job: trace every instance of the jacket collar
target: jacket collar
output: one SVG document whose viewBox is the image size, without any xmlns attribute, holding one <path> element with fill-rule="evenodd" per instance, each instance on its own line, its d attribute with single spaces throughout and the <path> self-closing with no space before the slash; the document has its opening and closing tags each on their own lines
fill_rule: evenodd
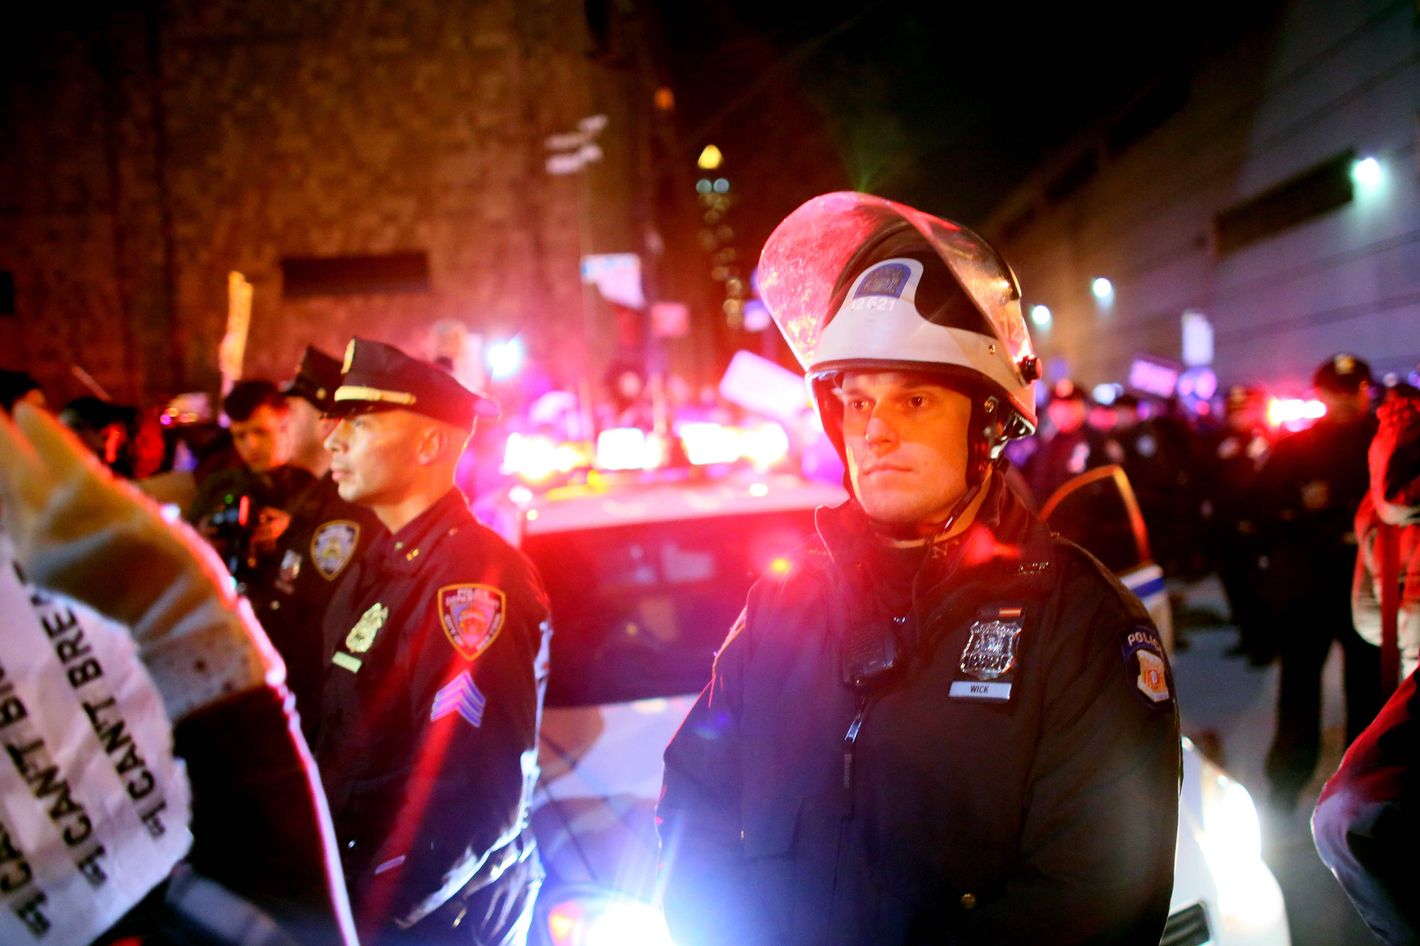
<svg viewBox="0 0 1420 946">
<path fill-rule="evenodd" d="M 1042 581 L 1051 560 L 1050 530 L 1018 500 L 1000 476 L 992 476 L 987 495 L 964 532 L 933 544 L 930 573 L 920 585 L 926 598 L 935 596 L 949 579 L 956 587 L 987 578 L 1006 592 L 1021 580 L 1027 593 Z M 834 507 L 821 507 L 816 514 L 817 529 L 835 569 L 847 573 L 856 563 L 878 555 L 886 543 L 855 498 Z"/>
<path fill-rule="evenodd" d="M 400 570 L 412 570 L 418 567 L 420 561 L 440 538 L 457 533 L 470 516 L 463 494 L 456 488 L 451 487 L 440 499 L 393 534 L 382 536 L 373 548 L 382 563 Z"/>
</svg>

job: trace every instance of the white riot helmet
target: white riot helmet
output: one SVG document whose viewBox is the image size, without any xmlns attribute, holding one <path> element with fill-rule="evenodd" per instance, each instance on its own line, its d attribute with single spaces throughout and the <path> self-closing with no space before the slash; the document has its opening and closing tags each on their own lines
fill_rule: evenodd
<svg viewBox="0 0 1420 946">
<path fill-rule="evenodd" d="M 809 200 L 780 223 L 765 245 L 759 265 L 759 292 L 806 373 L 825 429 L 842 455 L 841 407 L 830 392 L 844 370 L 905 370 L 931 373 L 973 397 L 972 452 L 984 461 L 998 455 L 1007 440 L 1032 434 L 1037 426 L 1033 385 L 1040 372 L 1021 311 L 1020 290 L 1015 274 L 989 243 L 965 227 L 872 195 L 838 191 Z"/>
</svg>

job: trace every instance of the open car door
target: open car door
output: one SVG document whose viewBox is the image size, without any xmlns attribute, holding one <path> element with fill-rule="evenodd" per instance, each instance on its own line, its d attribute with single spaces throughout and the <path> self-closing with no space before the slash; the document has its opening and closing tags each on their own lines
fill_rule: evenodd
<svg viewBox="0 0 1420 946">
<path fill-rule="evenodd" d="M 1152 560 L 1145 523 L 1133 490 L 1123 469 L 1117 465 L 1105 465 L 1076 476 L 1057 489 L 1043 505 L 1040 515 L 1052 529 L 1083 547 L 1101 561 L 1132 592 L 1142 600 L 1154 621 L 1167 649 L 1172 652 L 1174 640 L 1172 616 L 1161 568 Z"/>
</svg>

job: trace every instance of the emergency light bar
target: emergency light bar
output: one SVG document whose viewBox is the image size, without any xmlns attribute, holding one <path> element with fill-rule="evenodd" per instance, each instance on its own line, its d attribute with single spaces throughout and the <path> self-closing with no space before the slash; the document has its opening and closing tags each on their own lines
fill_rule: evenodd
<svg viewBox="0 0 1420 946">
<path fill-rule="evenodd" d="M 557 477 L 584 470 L 629 471 L 655 470 L 666 467 L 670 453 L 663 438 L 637 428 L 609 428 L 598 435 L 594 452 L 579 443 L 557 442 L 545 436 L 511 433 L 506 442 L 500 472 L 517 476 L 526 483 L 540 485 Z M 677 433 L 686 459 L 693 466 L 721 465 L 746 462 L 756 470 L 766 471 L 787 459 L 791 443 L 783 427 L 771 421 L 739 427 L 709 422 L 686 422 L 678 426 Z"/>
<path fill-rule="evenodd" d="M 1292 398 L 1284 398 L 1270 397 L 1267 402 L 1266 421 L 1269 427 L 1275 429 L 1279 427 L 1294 431 L 1307 427 L 1326 414 L 1326 407 L 1321 401 Z"/>
</svg>

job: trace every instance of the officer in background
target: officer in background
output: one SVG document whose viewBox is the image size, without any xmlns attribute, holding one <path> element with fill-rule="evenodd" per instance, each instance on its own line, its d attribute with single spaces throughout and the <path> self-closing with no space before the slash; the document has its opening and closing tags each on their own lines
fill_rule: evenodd
<svg viewBox="0 0 1420 946">
<path fill-rule="evenodd" d="M 963 227 L 866 194 L 838 193 L 813 199 L 780 223 L 759 263 L 764 300 L 806 370 L 823 423 L 848 466 L 853 499 L 818 514 L 818 534 L 792 554 L 787 572 L 762 577 L 717 657 L 711 682 L 668 747 L 660 807 L 667 919 L 676 943 L 757 946 L 861 944 L 1158 943 L 1169 908 L 1176 837 L 1180 750 L 1172 681 L 1160 640 L 1144 609 L 1089 555 L 1050 532 L 1004 487 L 998 456 L 1007 439 L 1033 432 L 1036 369 L 1014 275 L 990 246 Z"/>
<path fill-rule="evenodd" d="M 1377 426 L 1370 409 L 1370 367 L 1353 354 L 1339 353 L 1318 367 L 1312 384 L 1327 413 L 1314 425 L 1280 440 L 1259 473 L 1253 493 L 1269 561 L 1267 584 L 1276 620 L 1281 669 L 1275 734 L 1264 765 L 1270 782 L 1270 802 L 1280 810 L 1291 810 L 1312 776 L 1320 754 L 1321 674 L 1334 640 L 1343 648 L 1347 744 L 1371 722 L 1382 704 L 1378 650 L 1355 634 L 1350 607 L 1350 590 L 1358 550 L 1353 529 L 1355 511 L 1369 488 L 1367 452 Z"/>
<path fill-rule="evenodd" d="M 500 946 L 524 943 L 542 874 L 527 816 L 537 773 L 537 736 L 546 675 L 548 606 L 541 582 L 525 558 L 475 521 L 454 482 L 454 471 L 477 417 L 497 414 L 494 403 L 464 388 L 444 370 L 383 344 L 355 338 L 347 349 L 341 386 L 335 390 L 333 410 L 340 420 L 328 439 L 332 475 L 342 499 L 368 508 L 387 530 L 357 559 L 337 589 L 323 621 L 326 661 L 317 751 L 362 943 L 452 943 Z"/>
<path fill-rule="evenodd" d="M 1261 390 L 1236 384 L 1228 389 L 1224 404 L 1224 429 L 1204 438 L 1204 472 L 1213 558 L 1229 605 L 1231 622 L 1238 628 L 1238 642 L 1228 653 L 1245 657 L 1256 667 L 1269 663 L 1276 653 L 1276 631 L 1262 592 L 1261 549 L 1253 500 L 1253 485 L 1272 448 L 1266 425 L 1266 396 Z"/>
<path fill-rule="evenodd" d="M 341 362 L 313 347 L 307 347 L 293 380 L 282 389 L 288 406 L 292 462 L 319 478 L 290 504 L 289 524 L 278 541 L 274 568 L 247 587 L 254 611 L 286 663 L 288 686 L 296 699 L 306 737 L 314 744 L 319 711 L 319 688 L 325 660 L 320 630 L 325 610 L 337 585 L 359 553 L 385 528 L 367 508 L 343 500 L 329 471 L 330 455 L 323 444 L 336 422 L 327 416 L 334 408 L 334 395 L 341 378 Z"/>
<path fill-rule="evenodd" d="M 1054 384 L 1046 411 L 1052 430 L 1025 462 L 1023 472 L 1037 508 L 1044 505 L 1056 489 L 1077 475 L 1106 464 L 1119 463 L 1123 460 L 1122 450 L 1111 437 L 1087 423 L 1090 402 L 1083 390 L 1070 379 L 1061 379 Z"/>
</svg>

